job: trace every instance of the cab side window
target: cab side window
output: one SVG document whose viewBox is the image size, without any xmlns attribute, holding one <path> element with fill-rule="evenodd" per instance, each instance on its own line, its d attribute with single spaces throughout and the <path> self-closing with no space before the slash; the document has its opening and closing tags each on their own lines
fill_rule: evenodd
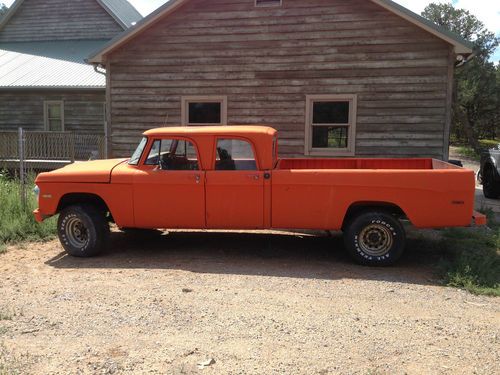
<svg viewBox="0 0 500 375">
<path fill-rule="evenodd" d="M 252 147 L 250 143 L 246 141 L 235 139 L 217 139 L 215 170 L 253 170 L 257 170 L 257 165 Z"/>
<path fill-rule="evenodd" d="M 170 139 L 163 139 L 161 140 L 155 140 L 150 150 L 148 157 L 145 162 L 146 165 L 158 165 L 163 170 L 173 170 L 177 171 L 186 170 L 199 170 L 199 164 L 195 146 L 190 142 L 186 140 Z"/>
</svg>

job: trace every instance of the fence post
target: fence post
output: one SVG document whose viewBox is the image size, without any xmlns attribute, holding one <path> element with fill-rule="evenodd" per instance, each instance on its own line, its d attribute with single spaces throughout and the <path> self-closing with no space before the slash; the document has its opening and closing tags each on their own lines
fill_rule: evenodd
<svg viewBox="0 0 500 375">
<path fill-rule="evenodd" d="M 25 172 L 25 145 L 24 130 L 20 127 L 18 130 L 18 143 L 19 161 L 20 193 L 22 206 L 26 208 L 26 188 L 25 183 L 26 185 L 25 177 L 26 179 Z"/>
</svg>

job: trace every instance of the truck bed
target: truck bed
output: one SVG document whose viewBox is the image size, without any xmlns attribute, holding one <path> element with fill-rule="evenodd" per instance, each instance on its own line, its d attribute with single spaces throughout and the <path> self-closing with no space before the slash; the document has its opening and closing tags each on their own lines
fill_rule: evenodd
<svg viewBox="0 0 500 375">
<path fill-rule="evenodd" d="M 359 170 L 422 170 L 445 169 L 460 169 L 460 167 L 437 160 L 428 158 L 426 159 L 417 158 L 387 159 L 363 158 L 339 159 L 324 159 L 300 158 L 298 159 L 280 159 L 276 169 L 281 170 L 319 170 L 317 169 L 346 170 L 352 169 Z"/>
<path fill-rule="evenodd" d="M 297 227 L 327 229 L 341 229 L 344 214 L 355 205 L 377 205 L 381 202 L 400 208 L 415 226 L 421 228 L 464 226 L 470 225 L 474 201 L 474 172 L 439 160 L 405 158 L 407 159 L 286 159 L 280 160 L 272 175 L 272 223 L 274 227 L 287 228 Z"/>
</svg>

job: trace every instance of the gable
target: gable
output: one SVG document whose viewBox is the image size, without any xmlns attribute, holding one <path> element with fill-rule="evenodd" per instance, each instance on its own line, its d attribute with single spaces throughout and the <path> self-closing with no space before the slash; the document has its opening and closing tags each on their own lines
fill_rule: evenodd
<svg viewBox="0 0 500 375">
<path fill-rule="evenodd" d="M 473 45 L 456 34 L 450 32 L 418 15 L 390 0 L 371 0 L 364 3 L 367 5 L 371 4 L 386 10 L 396 16 L 410 24 L 447 43 L 453 47 L 456 54 L 471 54 Z M 136 27 L 125 32 L 115 38 L 105 45 L 101 50 L 97 51 L 89 57 L 88 61 L 94 63 L 103 63 L 106 55 L 123 46 L 140 34 L 159 22 L 168 21 L 169 17 L 180 9 L 191 5 L 193 0 L 171 0 L 138 23 Z M 311 1 L 309 5 L 304 4 L 304 6 L 319 7 L 329 7 L 329 2 L 323 2 Z M 278 8 L 278 12 L 281 16 L 286 12 L 287 2 L 282 2 L 283 6 Z M 246 8 L 256 0 L 247 0 L 249 4 L 242 1 L 241 8 Z M 252 4 L 252 11 L 256 10 Z"/>
<path fill-rule="evenodd" d="M 122 32 L 125 28 L 114 18 L 95 0 L 17 0 L 14 4 L 4 20 L 0 29 L 0 42 L 16 42 L 62 40 L 110 39 Z"/>
</svg>

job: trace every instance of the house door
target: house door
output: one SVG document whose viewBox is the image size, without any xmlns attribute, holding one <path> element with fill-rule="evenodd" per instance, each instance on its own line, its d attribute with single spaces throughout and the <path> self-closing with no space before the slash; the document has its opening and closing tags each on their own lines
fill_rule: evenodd
<svg viewBox="0 0 500 375">
<path fill-rule="evenodd" d="M 214 170 L 206 172 L 206 219 L 208 227 L 214 229 L 232 228 L 237 229 L 258 229 L 264 227 L 264 173 L 259 171 L 252 145 L 248 141 L 239 139 L 218 139 L 216 143 L 216 157 Z"/>
<path fill-rule="evenodd" d="M 136 226 L 146 228 L 205 228 L 205 199 L 204 172 L 200 170 L 197 151 L 193 143 L 187 140 L 177 139 L 160 139 L 154 141 L 144 164 L 137 172 L 134 177 L 134 217 Z"/>
</svg>

